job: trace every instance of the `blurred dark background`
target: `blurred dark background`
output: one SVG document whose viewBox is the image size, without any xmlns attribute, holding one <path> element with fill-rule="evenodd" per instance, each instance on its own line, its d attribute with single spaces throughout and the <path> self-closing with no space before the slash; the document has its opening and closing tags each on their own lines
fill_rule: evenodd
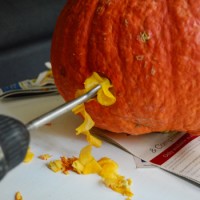
<svg viewBox="0 0 200 200">
<path fill-rule="evenodd" d="M 46 69 L 44 65 L 45 62 L 50 60 L 50 48 L 52 35 L 56 22 L 58 16 L 61 11 L 67 0 L 20 0 L 16 1 L 12 0 L 2 0 L 0 7 L 0 87 L 6 86 L 13 83 L 27 79 L 35 78 L 38 74 L 40 72 Z"/>
</svg>

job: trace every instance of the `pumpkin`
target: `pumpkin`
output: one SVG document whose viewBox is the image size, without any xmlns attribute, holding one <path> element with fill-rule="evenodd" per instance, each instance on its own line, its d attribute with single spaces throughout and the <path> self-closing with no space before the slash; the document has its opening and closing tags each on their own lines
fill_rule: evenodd
<svg viewBox="0 0 200 200">
<path fill-rule="evenodd" d="M 191 1 L 185 0 L 175 0 L 173 1 L 161 0 L 68 0 L 57 21 L 52 41 L 51 54 L 51 58 L 52 68 L 56 84 L 59 91 L 66 101 L 73 99 L 77 90 L 83 88 L 83 84 L 85 79 L 95 72 L 109 79 L 113 85 L 112 92 L 116 97 L 116 103 L 108 107 L 99 105 L 96 101 L 91 101 L 86 104 L 86 109 L 94 121 L 96 127 L 118 133 L 124 132 L 135 135 L 156 132 L 170 131 L 174 130 L 179 131 L 187 131 L 193 133 L 198 133 L 200 129 L 200 9 L 199 11 L 200 0 Z"/>
</svg>

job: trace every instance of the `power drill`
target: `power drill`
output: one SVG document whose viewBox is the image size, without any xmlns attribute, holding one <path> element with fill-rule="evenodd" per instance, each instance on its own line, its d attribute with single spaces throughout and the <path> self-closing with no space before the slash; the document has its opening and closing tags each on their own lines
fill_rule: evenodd
<svg viewBox="0 0 200 200">
<path fill-rule="evenodd" d="M 88 92 L 83 95 L 60 106 L 47 113 L 46 113 L 39 117 L 31 121 L 25 125 L 18 120 L 8 116 L 0 115 L 0 181 L 4 177 L 6 173 L 22 162 L 24 160 L 29 144 L 30 140 L 30 136 L 29 132 L 32 130 L 37 128 L 51 121 L 61 115 L 71 110 L 75 107 L 87 101 L 95 96 L 102 85 L 98 85 L 92 89 Z"/>
</svg>

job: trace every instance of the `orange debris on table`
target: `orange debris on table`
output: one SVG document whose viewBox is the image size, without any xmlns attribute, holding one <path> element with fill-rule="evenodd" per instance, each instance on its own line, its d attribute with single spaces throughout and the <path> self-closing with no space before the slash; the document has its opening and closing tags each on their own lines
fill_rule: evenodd
<svg viewBox="0 0 200 200">
<path fill-rule="evenodd" d="M 43 154 L 37 157 L 42 160 L 47 160 L 53 156 L 48 154 L 47 154 Z"/>
<path fill-rule="evenodd" d="M 57 160 L 51 161 L 48 165 L 48 166 L 52 171 L 57 172 L 61 171 L 65 174 L 69 174 L 68 173 L 69 170 L 74 171 L 74 168 L 72 167 L 73 161 L 74 163 L 77 159 L 76 157 L 68 158 L 64 156 L 63 156 L 59 159 L 61 160 Z"/>
</svg>

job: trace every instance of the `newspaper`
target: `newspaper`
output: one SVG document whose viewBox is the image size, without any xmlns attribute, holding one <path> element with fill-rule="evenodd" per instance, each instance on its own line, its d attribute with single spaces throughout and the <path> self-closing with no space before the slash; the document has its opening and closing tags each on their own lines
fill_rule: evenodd
<svg viewBox="0 0 200 200">
<path fill-rule="evenodd" d="M 0 100 L 5 100 L 25 97 L 29 97 L 41 95 L 44 96 L 42 95 L 58 94 L 57 88 L 56 88 L 53 77 L 50 64 L 48 62 L 44 64 L 47 66 L 48 70 L 44 71 L 39 74 L 37 78 L 28 80 L 21 81 L 2 88 L 0 88 Z"/>
<path fill-rule="evenodd" d="M 145 135 L 135 136 L 124 134 L 116 134 L 106 131 L 95 128 L 91 131 L 96 135 L 98 135 L 101 137 L 125 150 L 135 156 L 151 164 L 159 167 L 165 170 L 185 178 L 190 180 L 200 185 L 200 136 L 192 135 L 185 133 L 176 132 L 160 133 L 153 133 Z"/>
</svg>

